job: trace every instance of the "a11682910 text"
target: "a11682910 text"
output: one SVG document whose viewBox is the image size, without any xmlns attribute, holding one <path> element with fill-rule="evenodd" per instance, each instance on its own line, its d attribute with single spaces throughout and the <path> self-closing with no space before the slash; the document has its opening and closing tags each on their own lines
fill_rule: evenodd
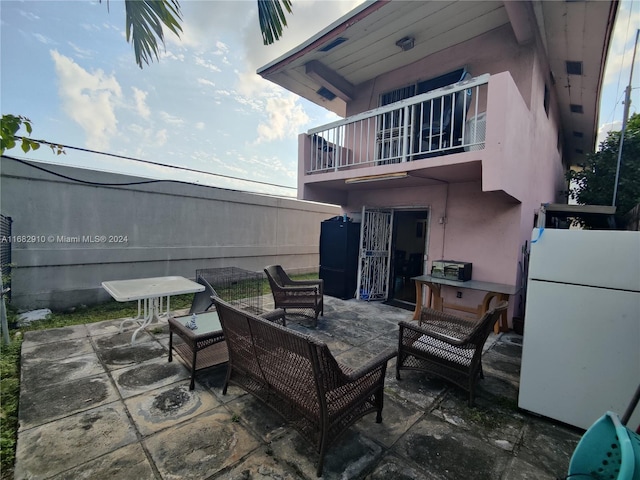
<svg viewBox="0 0 640 480">
<path fill-rule="evenodd" d="M 0 243 L 28 244 L 47 243 L 66 243 L 64 244 L 77 243 L 128 243 L 128 235 L 61 235 L 57 234 L 55 235 L 50 234 L 46 235 L 18 235 L 0 236 Z"/>
</svg>

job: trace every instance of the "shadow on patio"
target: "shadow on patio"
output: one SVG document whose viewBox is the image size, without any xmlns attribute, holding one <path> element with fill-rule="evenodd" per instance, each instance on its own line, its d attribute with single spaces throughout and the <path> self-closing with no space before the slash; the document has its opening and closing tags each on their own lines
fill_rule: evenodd
<svg viewBox="0 0 640 480">
<path fill-rule="evenodd" d="M 173 363 L 168 362 L 168 326 L 164 322 L 139 335 L 135 346 L 129 346 L 132 329 L 118 335 L 119 321 L 112 321 L 26 333 L 22 349 L 22 377 L 20 407 L 20 424 L 14 478 L 207 479 L 315 479 L 316 452 L 273 412 L 239 389 L 231 386 L 226 396 L 221 395 L 226 366 L 198 371 L 195 391 L 189 391 L 189 372 L 176 355 Z M 490 336 L 484 358 L 485 379 L 479 382 L 476 407 L 468 409 L 466 392 L 417 372 L 404 371 L 402 381 L 395 380 L 395 358 L 388 363 L 382 424 L 376 424 L 374 412 L 359 421 L 327 451 L 323 479 L 552 479 L 566 476 L 569 460 L 582 432 L 517 410 L 517 398 L 522 337 L 511 333 Z M 410 319 L 412 313 L 386 305 L 325 297 L 325 313 L 315 330 L 290 322 L 289 327 L 311 334 L 326 342 L 341 362 L 356 367 L 386 347 L 397 345 L 397 322 Z"/>
</svg>

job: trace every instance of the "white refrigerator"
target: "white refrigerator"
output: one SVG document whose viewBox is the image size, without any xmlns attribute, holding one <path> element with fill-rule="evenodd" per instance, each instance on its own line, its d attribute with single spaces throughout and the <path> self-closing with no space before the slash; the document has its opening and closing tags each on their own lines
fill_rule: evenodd
<svg viewBox="0 0 640 480">
<path fill-rule="evenodd" d="M 520 408 L 581 428 L 587 429 L 608 410 L 622 416 L 640 382 L 640 232 L 534 229 L 532 236 L 526 301 L 519 399 Z M 635 430 L 640 423 L 640 411 L 636 411 L 627 425 Z"/>
</svg>

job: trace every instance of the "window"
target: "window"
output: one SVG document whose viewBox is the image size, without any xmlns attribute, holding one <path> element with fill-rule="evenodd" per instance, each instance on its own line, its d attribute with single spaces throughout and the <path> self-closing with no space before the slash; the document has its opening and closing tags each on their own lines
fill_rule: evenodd
<svg viewBox="0 0 640 480">
<path fill-rule="evenodd" d="M 379 116 L 377 121 L 378 141 L 378 147 L 377 151 L 378 159 L 384 159 L 393 162 L 399 161 L 403 151 L 401 130 L 410 127 L 411 120 L 404 121 L 404 111 L 396 110 Z M 383 93 L 379 97 L 379 107 L 387 105 L 461 81 L 467 76 L 466 68 L 461 68 L 446 74 Z M 434 108 L 439 111 L 440 107 L 440 100 Z"/>
</svg>

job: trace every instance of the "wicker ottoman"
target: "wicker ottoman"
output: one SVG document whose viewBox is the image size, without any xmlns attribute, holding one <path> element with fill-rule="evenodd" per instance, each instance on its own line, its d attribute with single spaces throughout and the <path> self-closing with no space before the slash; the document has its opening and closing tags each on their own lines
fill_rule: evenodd
<svg viewBox="0 0 640 480">
<path fill-rule="evenodd" d="M 196 321 L 198 328 L 193 331 L 184 325 L 190 321 L 191 316 L 172 318 L 168 320 L 170 332 L 169 351 L 169 363 L 173 360 L 172 354 L 174 349 L 191 369 L 190 391 L 194 389 L 195 371 L 228 362 L 228 351 L 217 312 L 198 313 Z M 183 343 L 174 344 L 173 339 L 174 332 L 182 339 Z"/>
</svg>

